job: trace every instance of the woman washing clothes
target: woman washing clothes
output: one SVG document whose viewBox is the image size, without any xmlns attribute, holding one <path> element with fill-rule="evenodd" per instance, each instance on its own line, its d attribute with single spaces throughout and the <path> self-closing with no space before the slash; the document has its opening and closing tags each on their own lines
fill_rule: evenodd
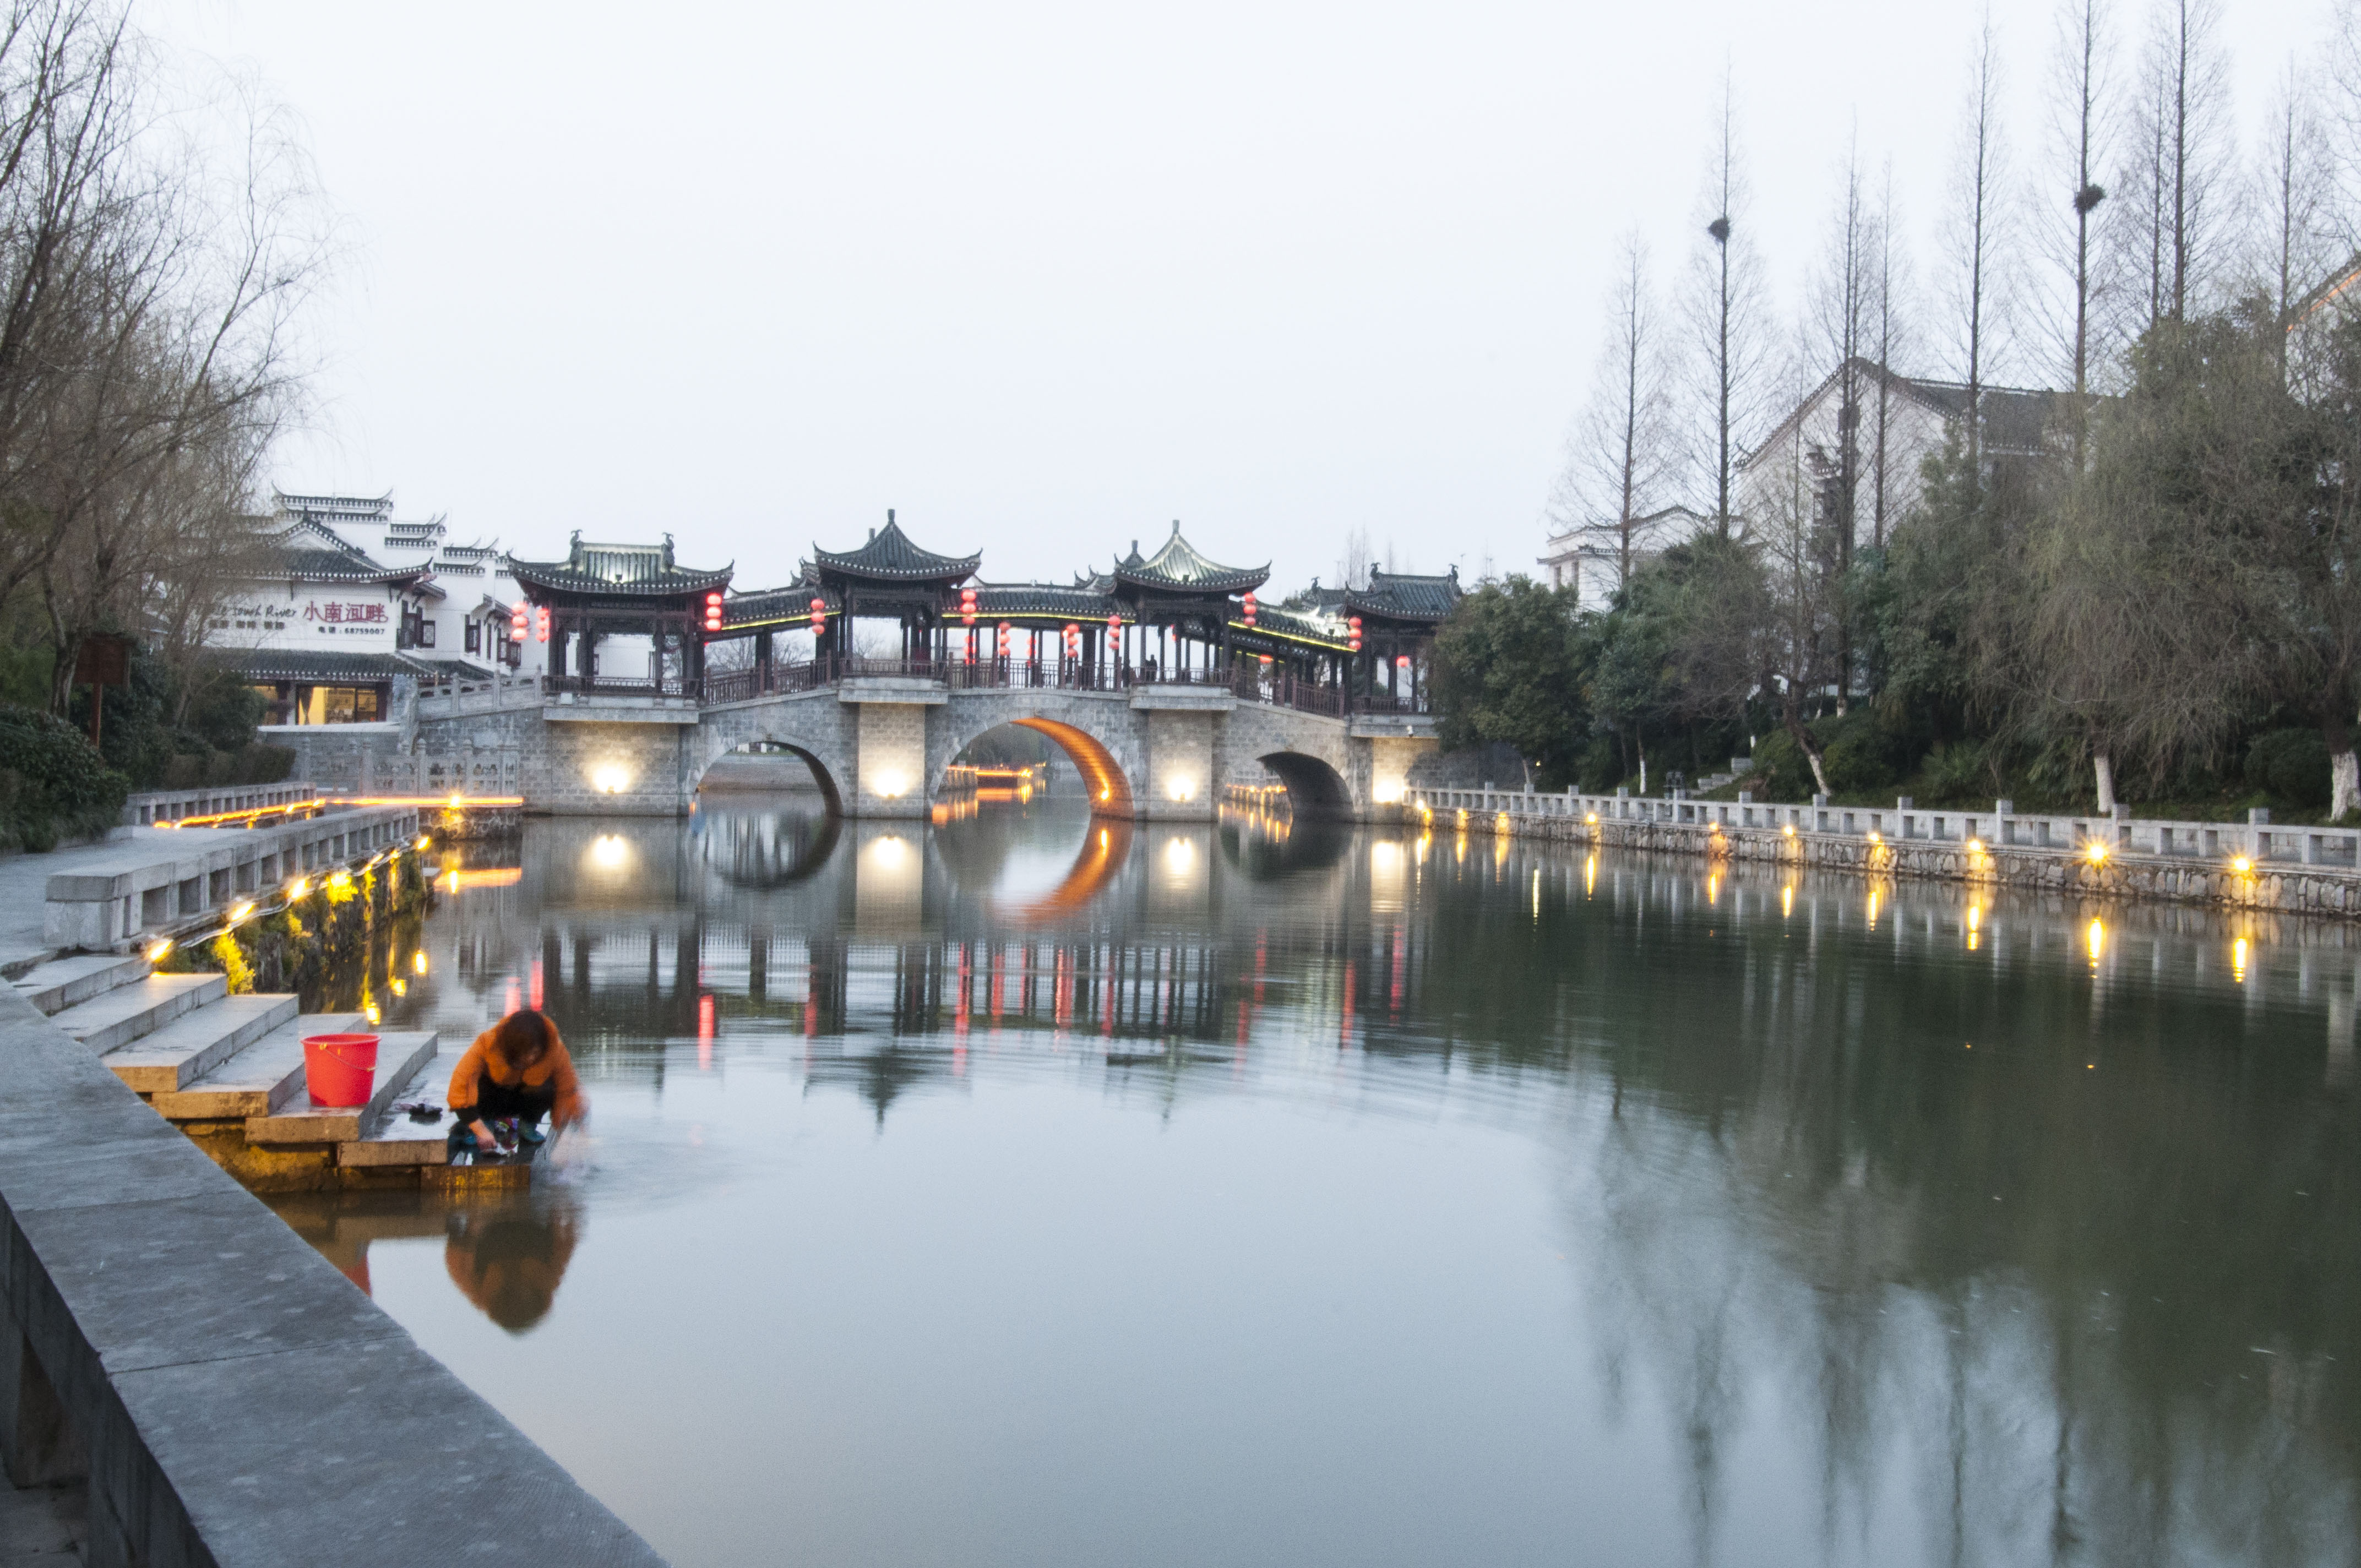
<svg viewBox="0 0 2361 1568">
<path fill-rule="evenodd" d="M 552 1118 L 554 1130 L 562 1130 L 587 1114 L 588 1106 L 569 1056 L 553 1023 L 536 1009 L 516 1011 L 478 1036 L 457 1063 L 446 1095 L 456 1124 L 448 1138 L 452 1157 L 511 1152 L 518 1144 L 536 1146 L 544 1139 L 537 1125 L 544 1113 Z"/>
</svg>

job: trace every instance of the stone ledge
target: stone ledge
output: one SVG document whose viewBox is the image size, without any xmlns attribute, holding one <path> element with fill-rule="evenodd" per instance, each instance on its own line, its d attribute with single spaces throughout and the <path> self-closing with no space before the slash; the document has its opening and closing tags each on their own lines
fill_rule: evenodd
<svg viewBox="0 0 2361 1568">
<path fill-rule="evenodd" d="M 1230 712 L 1238 706 L 1238 698 L 1230 691 L 1221 687 L 1179 685 L 1144 685 L 1131 687 L 1129 707 L 1141 711 L 1180 711 Z"/>
<path fill-rule="evenodd" d="M 845 705 L 873 704 L 940 707 L 948 702 L 950 694 L 943 683 L 922 677 L 906 676 L 868 676 L 845 678 L 837 685 L 837 700 Z"/>
<path fill-rule="evenodd" d="M 1347 721 L 1347 735 L 1355 739 L 1396 739 L 1435 740 L 1437 732 L 1435 718 L 1430 715 L 1355 715 Z"/>
</svg>

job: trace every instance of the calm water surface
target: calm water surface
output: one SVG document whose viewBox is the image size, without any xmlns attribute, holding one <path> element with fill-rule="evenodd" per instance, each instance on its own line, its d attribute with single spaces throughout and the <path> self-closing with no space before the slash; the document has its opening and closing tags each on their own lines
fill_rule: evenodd
<svg viewBox="0 0 2361 1568">
<path fill-rule="evenodd" d="M 684 822 L 538 822 L 508 851 L 478 848 L 428 923 L 391 1013 L 459 1036 L 534 997 L 561 1023 L 594 1098 L 598 1166 L 584 1181 L 502 1205 L 288 1201 L 283 1212 L 419 1338 L 678 1564 L 2343 1563 L 2356 1559 L 2361 1430 L 2361 1160 L 2353 1093 L 2356 942 L 2345 927 L 2022 899 L 1408 832 L 1098 825 L 1070 805 L 997 806 L 940 826 L 828 825 L 792 797 L 741 796 Z"/>
</svg>

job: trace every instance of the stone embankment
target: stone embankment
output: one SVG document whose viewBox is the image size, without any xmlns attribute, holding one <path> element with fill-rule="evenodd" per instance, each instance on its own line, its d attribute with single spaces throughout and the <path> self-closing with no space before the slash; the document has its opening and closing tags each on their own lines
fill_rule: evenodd
<svg viewBox="0 0 2361 1568">
<path fill-rule="evenodd" d="M 2127 815 L 2070 817 L 2017 814 L 2005 799 L 1988 810 L 1924 810 L 1904 796 L 1892 808 L 1833 806 L 1820 796 L 1808 805 L 1757 804 L 1742 793 L 1735 802 L 1567 794 L 1546 795 L 1490 790 L 1412 791 L 1408 808 L 1436 828 L 1533 837 L 1577 845 L 1772 861 L 1862 873 L 1977 883 L 2094 896 L 2166 900 L 2298 915 L 2361 916 L 2361 830 L 2273 824 L 2258 810 L 2244 824 L 2132 819 Z"/>
</svg>

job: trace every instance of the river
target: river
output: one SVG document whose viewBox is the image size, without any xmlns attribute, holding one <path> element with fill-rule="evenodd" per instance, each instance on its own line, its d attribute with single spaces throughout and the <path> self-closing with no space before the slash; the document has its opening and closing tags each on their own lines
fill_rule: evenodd
<svg viewBox="0 0 2361 1568">
<path fill-rule="evenodd" d="M 2355 1138 L 2356 933 L 2341 926 L 2040 898 L 1495 840 L 1248 818 L 1182 829 L 1093 821 L 1073 803 L 999 801 L 928 824 L 830 823 L 800 796 L 736 795 L 681 821 L 533 821 L 518 846 L 467 846 L 388 1018 L 461 1037 L 536 997 L 563 1028 L 595 1105 L 593 1167 L 511 1203 L 393 1198 L 276 1201 L 377 1301 L 677 1564 L 2310 1563 L 2354 1560 L 2361 1460 L 2361 1141 Z"/>
</svg>

